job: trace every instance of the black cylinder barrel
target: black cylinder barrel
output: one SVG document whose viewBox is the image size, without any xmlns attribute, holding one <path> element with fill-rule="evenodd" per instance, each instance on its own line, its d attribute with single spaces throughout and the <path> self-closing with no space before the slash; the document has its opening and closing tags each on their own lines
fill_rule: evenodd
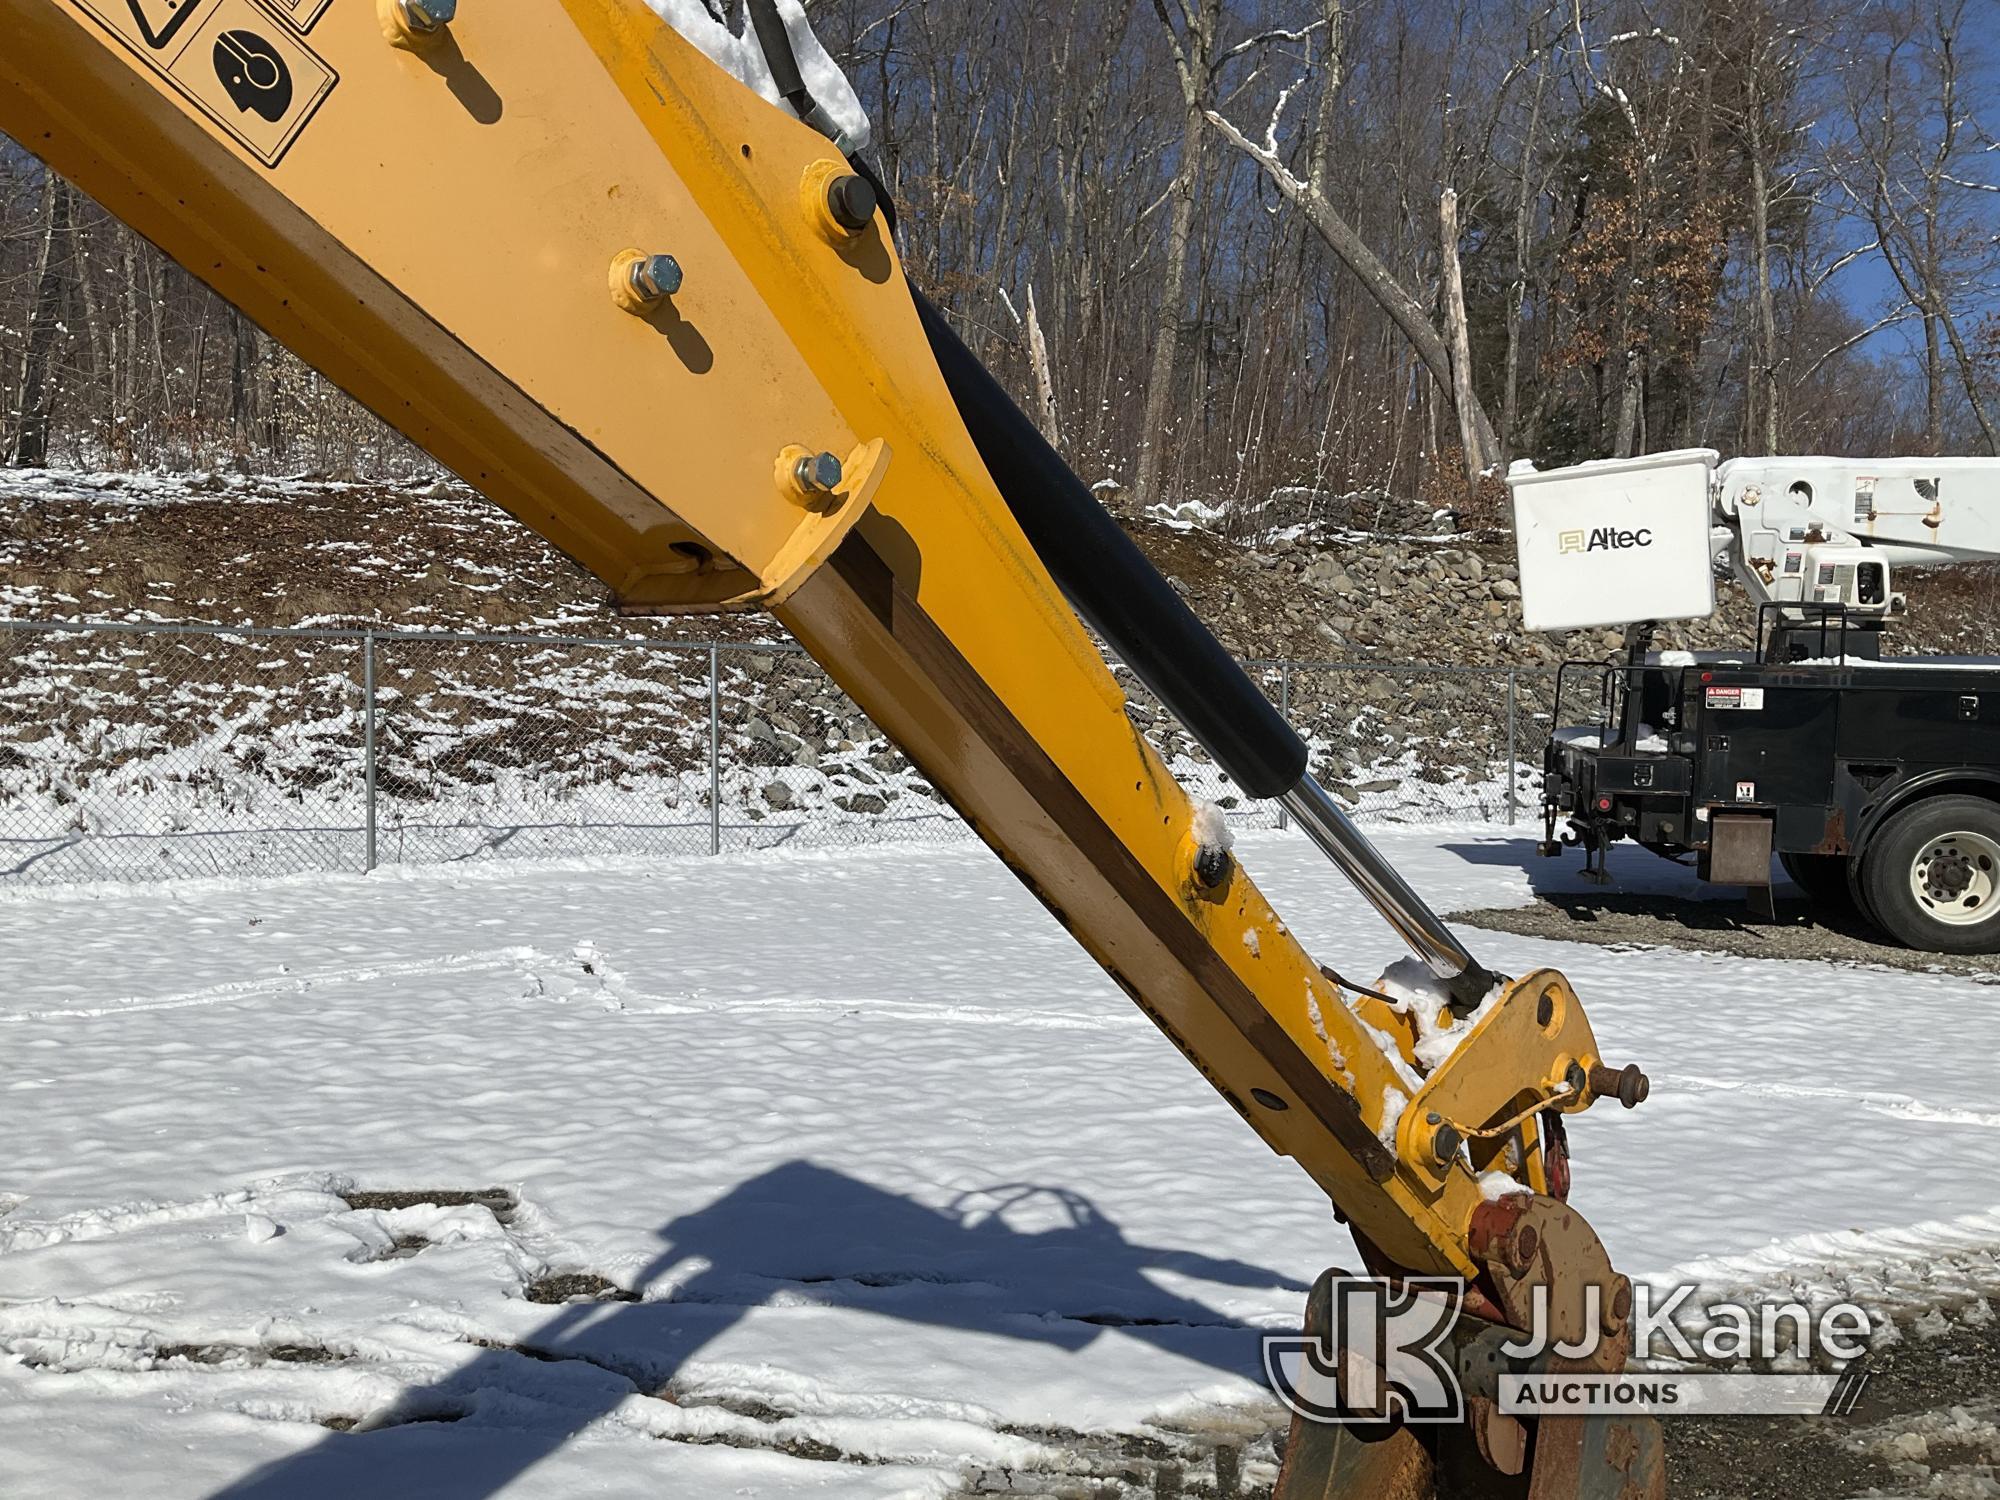
<svg viewBox="0 0 2000 1500">
<path fill-rule="evenodd" d="M 913 287 L 918 311 L 956 406 L 1005 502 L 1073 608 L 1251 798 L 1276 798 L 1295 786 L 1308 769 L 1308 749 L 1256 684 L 1181 599 L 946 322 L 938 308 Z"/>
</svg>

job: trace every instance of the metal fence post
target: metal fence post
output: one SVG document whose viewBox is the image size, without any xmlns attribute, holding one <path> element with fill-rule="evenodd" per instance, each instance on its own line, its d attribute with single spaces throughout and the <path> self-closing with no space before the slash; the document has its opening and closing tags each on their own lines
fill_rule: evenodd
<svg viewBox="0 0 2000 1500">
<path fill-rule="evenodd" d="M 1517 824 L 1518 746 L 1518 722 L 1517 671 L 1510 669 L 1508 673 L 1507 718 L 1507 824 L 1511 828 Z"/>
<path fill-rule="evenodd" d="M 1289 725 L 1291 719 L 1291 659 L 1281 659 L 1280 700 L 1281 715 Z M 1280 802 L 1277 827 L 1282 831 L 1290 827 L 1289 813 L 1284 805 Z"/>
<path fill-rule="evenodd" d="M 710 854 L 718 856 L 721 850 L 720 708 L 719 644 L 710 643 L 709 712 L 709 758 Z"/>
<path fill-rule="evenodd" d="M 376 638 L 372 630 L 363 637 L 364 745 L 365 871 L 371 874 L 377 865 L 377 842 L 376 757 L 377 753 Z"/>
</svg>

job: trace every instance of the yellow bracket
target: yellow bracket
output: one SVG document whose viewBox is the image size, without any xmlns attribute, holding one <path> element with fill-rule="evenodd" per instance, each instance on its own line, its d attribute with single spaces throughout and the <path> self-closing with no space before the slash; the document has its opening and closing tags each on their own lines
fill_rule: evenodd
<svg viewBox="0 0 2000 1500">
<path fill-rule="evenodd" d="M 1398 1154 L 1404 1169 L 1421 1180 L 1440 1187 L 1466 1147 L 1475 1171 L 1507 1170 L 1538 1193 L 1549 1188 L 1538 1133 L 1526 1127 L 1544 1107 L 1570 1112 L 1587 1106 L 1592 1097 L 1584 1080 L 1600 1060 L 1594 1035 L 1582 1006 L 1567 981 L 1555 971 L 1541 969 L 1515 981 L 1446 1061 L 1433 1071 L 1405 1109 L 1398 1128 Z"/>
</svg>

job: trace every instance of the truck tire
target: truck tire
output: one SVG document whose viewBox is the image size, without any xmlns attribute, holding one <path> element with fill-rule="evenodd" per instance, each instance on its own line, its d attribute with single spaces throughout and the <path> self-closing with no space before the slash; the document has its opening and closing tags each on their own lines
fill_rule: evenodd
<svg viewBox="0 0 2000 1500">
<path fill-rule="evenodd" d="M 1924 800 L 1894 815 L 1872 842 L 1863 859 L 1861 884 L 1868 910 L 1885 930 L 1912 948 L 1933 952 L 1980 953 L 2000 951 L 2000 805 L 1974 796 L 1948 795 Z"/>
<path fill-rule="evenodd" d="M 1780 853 L 1779 860 L 1786 874 L 1803 892 L 1814 910 L 1833 917 L 1852 917 L 1859 914 L 1859 907 L 1850 888 L 1850 860 L 1847 856 L 1798 853 Z"/>
</svg>

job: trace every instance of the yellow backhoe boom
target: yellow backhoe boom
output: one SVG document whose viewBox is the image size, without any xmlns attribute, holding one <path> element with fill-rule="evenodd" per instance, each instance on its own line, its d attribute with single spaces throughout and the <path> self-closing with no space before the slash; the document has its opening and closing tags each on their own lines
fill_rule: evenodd
<svg viewBox="0 0 2000 1500">
<path fill-rule="evenodd" d="M 1413 1018 L 1323 973 L 1237 863 L 1202 840 L 1194 807 L 1130 719 L 1114 676 L 982 457 L 882 215 L 854 214 L 850 165 L 825 138 L 721 72 L 637 0 L 468 0 L 448 23 L 407 0 L 0 0 L 0 126 L 147 236 L 290 348 L 609 585 L 621 610 L 637 613 L 765 608 L 779 618 L 1273 1149 L 1295 1160 L 1351 1222 L 1381 1271 L 1461 1276 L 1494 1292 L 1488 1173 L 1509 1172 L 1526 1204 L 1548 1203 L 1545 1110 L 1576 1110 L 1611 1086 L 1580 1004 L 1561 976 L 1544 971 L 1504 985 L 1447 1063 L 1419 1070 Z M 1586 1232 L 1588 1254 L 1550 1269 L 1558 1299 L 1617 1282 Z M 1537 1449 L 1569 1444 L 1549 1422 Z"/>
</svg>

